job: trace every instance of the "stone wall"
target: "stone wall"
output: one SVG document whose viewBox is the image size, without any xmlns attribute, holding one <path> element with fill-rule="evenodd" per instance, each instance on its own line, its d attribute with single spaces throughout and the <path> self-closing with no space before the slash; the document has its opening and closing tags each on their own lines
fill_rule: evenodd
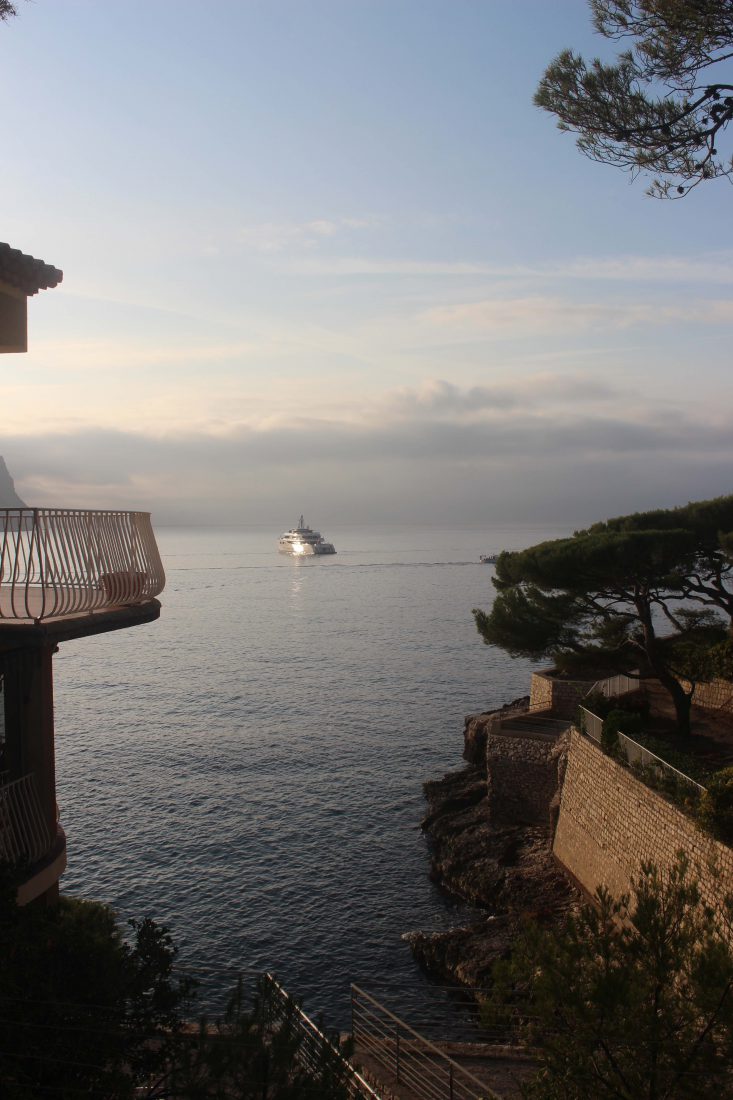
<svg viewBox="0 0 733 1100">
<path fill-rule="evenodd" d="M 733 682 L 718 679 L 707 683 L 697 683 L 693 695 L 693 703 L 702 708 L 733 713 Z"/>
<path fill-rule="evenodd" d="M 557 735 L 518 731 L 504 731 L 499 728 L 500 720 L 495 720 L 488 732 L 486 756 L 490 817 L 493 824 L 535 824 L 550 825 L 550 805 L 558 787 Z"/>
<path fill-rule="evenodd" d="M 594 684 L 596 680 L 580 681 L 563 679 L 553 675 L 553 669 L 533 673 L 531 678 L 530 707 L 533 711 L 540 710 L 549 710 L 557 717 L 571 719 L 575 717 L 577 708 Z"/>
<path fill-rule="evenodd" d="M 651 861 L 661 868 L 672 866 L 680 849 L 690 858 L 705 901 L 716 908 L 721 896 L 733 890 L 733 851 L 704 833 L 679 809 L 637 780 L 632 773 L 615 762 L 576 730 L 572 730 L 553 850 L 559 861 L 591 895 L 600 884 L 606 885 L 615 896 L 629 890 L 631 877 L 637 874 L 642 861 Z M 709 870 L 711 866 L 717 868 L 719 879 Z"/>
</svg>

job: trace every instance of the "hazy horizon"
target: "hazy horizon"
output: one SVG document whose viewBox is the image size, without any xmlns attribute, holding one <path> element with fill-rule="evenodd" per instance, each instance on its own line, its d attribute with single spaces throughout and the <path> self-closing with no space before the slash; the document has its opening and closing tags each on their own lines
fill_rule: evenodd
<svg viewBox="0 0 733 1100">
<path fill-rule="evenodd" d="M 104 5 L 85 0 L 20 5 L 18 17 L 0 28 L 0 59 L 9 103 L 2 190 L 7 242 L 64 270 L 63 284 L 30 300 L 28 354 L 1 357 L 0 384 L 6 424 L 0 447 L 21 496 L 32 505 L 149 509 L 159 525 L 224 524 L 288 527 L 302 511 L 324 530 L 335 523 L 459 524 L 576 522 L 721 495 L 732 490 L 730 350 L 733 325 L 733 249 L 721 233 L 732 211 L 726 183 L 703 185 L 682 202 L 647 199 L 644 182 L 584 159 L 531 99 L 544 68 L 563 47 L 605 57 L 608 45 L 592 33 L 586 0 L 508 5 L 470 0 L 222 0 L 202 17 L 194 0 Z"/>
</svg>

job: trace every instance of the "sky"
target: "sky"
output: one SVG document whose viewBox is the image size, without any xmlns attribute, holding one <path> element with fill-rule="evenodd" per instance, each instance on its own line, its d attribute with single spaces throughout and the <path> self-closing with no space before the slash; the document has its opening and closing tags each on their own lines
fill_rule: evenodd
<svg viewBox="0 0 733 1100">
<path fill-rule="evenodd" d="M 32 505 L 151 510 L 157 523 L 291 526 L 301 512 L 324 530 L 337 523 L 423 523 L 488 526 L 493 522 L 581 522 L 733 492 L 731 349 L 733 330 L 733 193 L 725 180 L 700 187 L 681 202 L 647 198 L 644 181 L 585 159 L 531 99 L 545 67 L 563 47 L 608 57 L 610 46 L 593 33 L 585 0 L 217 0 L 19 0 L 19 17 L 0 27 L 0 79 L 4 84 L 3 240 L 64 270 L 64 283 L 29 302 L 29 353 L 0 357 L 0 393 L 5 415 L 0 447 L 22 497 Z"/>
</svg>

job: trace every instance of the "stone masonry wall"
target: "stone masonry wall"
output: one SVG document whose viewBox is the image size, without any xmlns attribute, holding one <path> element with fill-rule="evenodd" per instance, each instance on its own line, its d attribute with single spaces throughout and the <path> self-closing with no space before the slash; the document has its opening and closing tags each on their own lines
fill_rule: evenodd
<svg viewBox="0 0 733 1100">
<path fill-rule="evenodd" d="M 550 824 L 550 804 L 557 791 L 558 781 L 556 736 L 525 732 L 502 731 L 491 727 L 488 734 L 486 758 L 490 813 L 492 824 Z"/>
<path fill-rule="evenodd" d="M 733 891 L 733 851 L 704 833 L 679 809 L 637 780 L 631 772 L 623 768 L 577 731 L 572 730 L 553 851 L 560 862 L 591 895 L 601 883 L 616 895 L 629 890 L 631 877 L 637 874 L 642 861 L 651 861 L 661 868 L 672 866 L 680 849 L 690 858 L 704 901 L 716 908 L 722 895 Z M 711 872 L 710 866 L 717 868 L 718 881 Z"/>
<path fill-rule="evenodd" d="M 551 710 L 556 717 L 571 719 L 575 717 L 577 708 L 592 686 L 595 681 L 585 681 L 567 680 L 551 675 L 551 670 L 531 674 L 530 707 L 533 711 L 542 709 Z"/>
<path fill-rule="evenodd" d="M 707 683 L 697 683 L 693 696 L 693 703 L 698 706 L 707 709 L 719 711 L 733 712 L 733 682 L 718 679 Z"/>
</svg>

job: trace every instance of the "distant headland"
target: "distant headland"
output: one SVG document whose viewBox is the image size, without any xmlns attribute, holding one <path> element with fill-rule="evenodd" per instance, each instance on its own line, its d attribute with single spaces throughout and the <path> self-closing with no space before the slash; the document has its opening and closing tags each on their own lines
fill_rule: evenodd
<svg viewBox="0 0 733 1100">
<path fill-rule="evenodd" d="M 7 468 L 4 458 L 0 455 L 0 507 L 5 508 L 22 508 L 27 507 L 24 501 L 20 498 L 15 489 L 14 482 Z"/>
</svg>

